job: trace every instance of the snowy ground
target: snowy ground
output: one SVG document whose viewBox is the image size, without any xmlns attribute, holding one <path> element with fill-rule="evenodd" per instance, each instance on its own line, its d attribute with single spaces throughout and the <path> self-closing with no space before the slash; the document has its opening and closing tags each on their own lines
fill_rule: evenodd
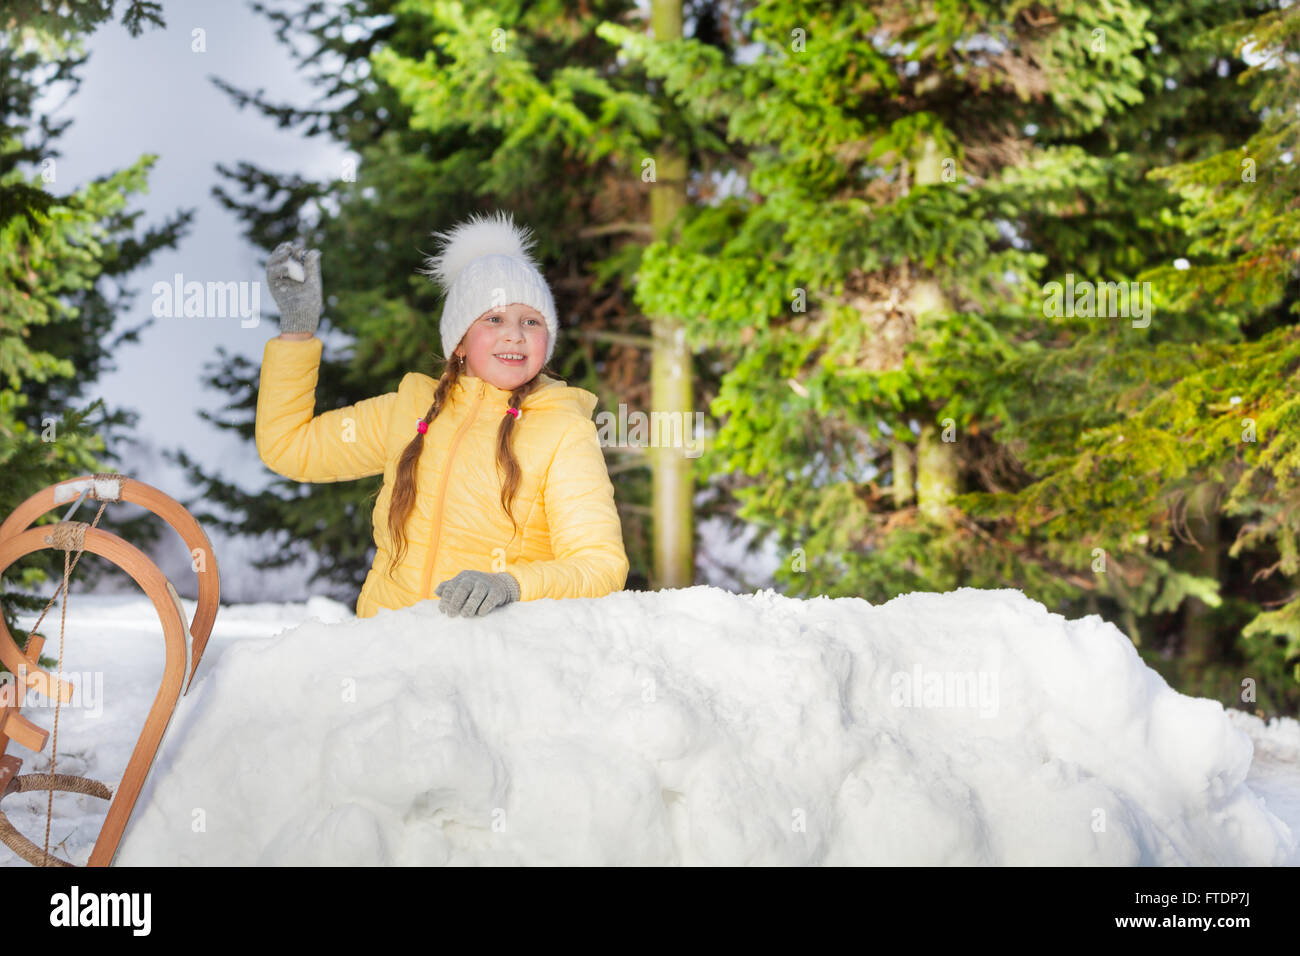
<svg viewBox="0 0 1300 956">
<path fill-rule="evenodd" d="M 701 586 L 668 592 L 623 592 L 597 600 L 540 601 L 508 606 L 481 619 L 448 619 L 430 602 L 362 621 L 334 600 L 223 606 L 193 689 L 182 701 L 118 853 L 117 865 L 338 864 L 833 864 L 1300 865 L 1300 722 L 1271 721 L 1172 692 L 1118 631 L 1095 616 L 1069 622 L 1012 590 L 905 595 L 878 607 L 857 599 L 789 600 L 770 591 L 741 595 Z M 69 604 L 66 673 L 88 693 L 61 710 L 57 769 L 117 784 L 161 675 L 161 635 L 150 605 L 140 596 L 74 594 Z M 107 805 L 93 798 L 56 793 L 50 842 L 66 860 L 86 862 Z M 44 837 L 46 794 L 15 794 L 3 803 L 12 822 L 40 846 Z M 23 713 L 48 728 L 54 711 L 31 695 Z M 29 771 L 46 769 L 49 758 L 10 744 Z M 57 654 L 57 606 L 45 624 L 48 654 Z M 0 848 L 3 865 L 26 865 Z"/>
</svg>

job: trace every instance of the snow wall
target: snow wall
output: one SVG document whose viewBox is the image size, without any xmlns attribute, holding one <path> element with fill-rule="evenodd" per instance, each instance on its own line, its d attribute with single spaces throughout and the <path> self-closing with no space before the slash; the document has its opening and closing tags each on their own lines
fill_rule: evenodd
<svg viewBox="0 0 1300 956">
<path fill-rule="evenodd" d="M 432 601 L 365 620 L 310 621 L 271 638 L 238 640 L 209 664 L 181 703 L 116 857 L 117 865 L 811 864 L 1252 865 L 1284 863 L 1295 854 L 1298 836 L 1244 783 L 1255 746 L 1217 702 L 1179 695 L 1142 662 L 1128 638 L 1096 615 L 1070 622 L 1015 590 L 907 594 L 878 607 L 855 598 L 796 600 L 766 590 L 743 596 L 705 586 L 658 592 L 621 592 L 599 599 L 541 600 L 506 606 L 481 618 L 447 618 Z"/>
</svg>

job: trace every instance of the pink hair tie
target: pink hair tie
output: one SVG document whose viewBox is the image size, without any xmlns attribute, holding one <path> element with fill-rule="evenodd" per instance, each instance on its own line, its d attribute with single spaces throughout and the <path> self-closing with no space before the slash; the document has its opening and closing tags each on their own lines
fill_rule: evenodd
<svg viewBox="0 0 1300 956">
<path fill-rule="evenodd" d="M 428 423 L 422 419 L 417 421 L 417 431 L 421 434 L 426 434 L 428 427 Z"/>
<path fill-rule="evenodd" d="M 522 414 L 520 410 L 515 408 L 507 408 L 506 413 L 514 416 L 517 421 L 520 419 Z"/>
</svg>

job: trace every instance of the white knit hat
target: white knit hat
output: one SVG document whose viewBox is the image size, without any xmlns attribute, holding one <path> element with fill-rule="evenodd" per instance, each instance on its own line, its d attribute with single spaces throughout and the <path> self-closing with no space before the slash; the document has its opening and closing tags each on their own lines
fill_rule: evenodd
<svg viewBox="0 0 1300 956">
<path fill-rule="evenodd" d="M 525 227 L 517 227 L 508 214 L 498 212 L 495 218 L 473 216 L 444 233 L 434 233 L 435 238 L 446 239 L 440 254 L 428 257 L 422 273 L 433 276 L 447 293 L 439 329 L 445 358 L 449 358 L 472 323 L 487 310 L 519 303 L 533 307 L 544 316 L 549 331 L 545 363 L 550 361 L 559 332 L 553 298 L 548 285 L 528 251 L 534 241 Z"/>
</svg>

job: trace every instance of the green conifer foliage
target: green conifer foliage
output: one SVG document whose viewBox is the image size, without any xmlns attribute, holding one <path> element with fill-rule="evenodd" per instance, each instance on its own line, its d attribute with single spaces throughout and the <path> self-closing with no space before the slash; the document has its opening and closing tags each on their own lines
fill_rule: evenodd
<svg viewBox="0 0 1300 956">
<path fill-rule="evenodd" d="M 69 121 L 59 122 L 36 108 L 39 97 L 53 88 L 71 96 L 81 83 L 76 70 L 85 62 L 84 38 L 122 7 L 121 23 L 135 36 L 148 24 L 162 25 L 157 3 L 134 0 L 124 4 L 86 0 L 57 4 L 20 0 L 0 9 L 0 516 L 5 516 L 32 494 L 53 483 L 88 472 L 131 469 L 108 447 L 109 439 L 134 423 L 136 414 L 85 399 L 120 344 L 136 341 L 143 326 L 113 332 L 136 292 L 119 284 L 158 249 L 175 245 L 192 215 L 186 211 L 138 236 L 134 232 L 140 213 L 126 210 L 131 195 L 144 192 L 156 155 L 143 155 L 134 164 L 70 191 L 61 184 L 57 140 Z M 3 604 L 6 625 L 22 645 L 27 634 L 13 623 L 17 610 L 42 610 L 63 576 L 63 552 L 42 551 L 21 560 L 6 571 Z M 145 548 L 162 530 L 149 516 L 126 518 L 106 512 L 99 525 Z M 75 588 L 91 588 L 110 566 L 97 560 L 78 564 Z M 84 504 L 73 520 L 91 521 L 95 512 Z M 105 278 L 117 280 L 117 294 L 109 294 Z M 40 523 L 59 521 L 62 512 L 48 514 Z"/>
</svg>

